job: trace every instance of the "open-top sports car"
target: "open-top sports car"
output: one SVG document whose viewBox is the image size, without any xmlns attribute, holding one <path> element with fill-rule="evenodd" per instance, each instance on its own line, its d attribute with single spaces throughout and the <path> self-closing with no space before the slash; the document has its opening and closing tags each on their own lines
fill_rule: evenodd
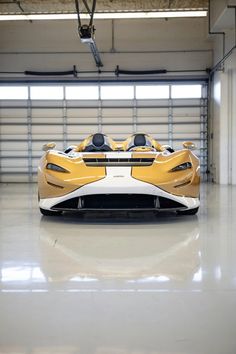
<svg viewBox="0 0 236 354">
<path fill-rule="evenodd" d="M 45 153 L 40 162 L 38 170 L 39 202 L 40 211 L 44 215 L 57 215 L 65 211 L 120 210 L 134 210 L 175 211 L 179 214 L 194 214 L 198 211 L 199 203 L 200 168 L 198 158 L 191 152 L 196 147 L 190 142 L 183 142 L 183 150 L 175 151 L 168 145 L 161 145 L 149 135 L 141 133 L 134 134 L 122 142 L 118 142 L 103 134 L 97 133 L 85 139 L 81 144 L 68 147 L 64 152 L 55 150 L 55 143 L 45 144 L 43 148 Z"/>
</svg>

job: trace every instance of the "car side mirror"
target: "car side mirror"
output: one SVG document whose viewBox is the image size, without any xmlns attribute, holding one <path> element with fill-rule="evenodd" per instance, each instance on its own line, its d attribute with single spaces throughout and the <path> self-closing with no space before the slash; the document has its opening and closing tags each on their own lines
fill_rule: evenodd
<svg viewBox="0 0 236 354">
<path fill-rule="evenodd" d="M 42 150 L 45 151 L 51 150 L 55 148 L 56 146 L 57 145 L 53 142 L 49 142 L 51 143 L 47 143 L 43 145 Z"/>
<path fill-rule="evenodd" d="M 193 142 L 189 141 L 185 141 L 184 143 L 183 141 L 183 147 L 186 149 L 192 150 L 196 150 L 196 146 Z"/>
</svg>

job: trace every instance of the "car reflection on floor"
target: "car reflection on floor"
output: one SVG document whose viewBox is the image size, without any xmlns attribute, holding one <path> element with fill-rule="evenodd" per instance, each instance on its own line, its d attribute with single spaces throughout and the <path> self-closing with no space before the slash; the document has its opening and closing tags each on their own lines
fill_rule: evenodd
<svg viewBox="0 0 236 354">
<path fill-rule="evenodd" d="M 139 215 L 126 216 L 122 215 L 117 216 L 95 215 L 86 215 L 83 219 L 79 219 L 76 215 L 66 215 L 61 218 L 50 218 L 42 217 L 40 226 L 41 230 L 41 269 L 48 281 L 93 282 L 108 279 L 124 280 L 129 283 L 164 282 L 175 280 L 190 280 L 200 267 L 199 238 L 198 217 L 179 218 L 173 215 L 153 217 L 152 215 L 143 215 L 141 220 Z M 176 232 L 176 224 L 178 224 L 178 232 Z"/>
</svg>

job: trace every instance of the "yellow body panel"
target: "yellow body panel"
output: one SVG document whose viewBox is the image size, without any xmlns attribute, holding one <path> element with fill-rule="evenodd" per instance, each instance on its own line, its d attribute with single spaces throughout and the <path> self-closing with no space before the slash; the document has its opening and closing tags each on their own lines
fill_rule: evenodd
<svg viewBox="0 0 236 354">
<path fill-rule="evenodd" d="M 158 155 L 154 161 L 153 165 L 145 167 L 132 167 L 132 177 L 142 181 L 148 183 L 152 184 L 172 194 L 180 196 L 195 197 L 199 197 L 200 170 L 199 166 L 199 162 L 195 155 L 194 155 L 188 150 L 181 150 L 183 151 L 178 151 L 166 156 L 162 155 Z M 172 168 L 186 162 L 192 162 L 192 168 L 183 171 L 169 172 Z M 153 157 L 153 155 L 143 154 L 135 154 L 135 157 Z"/>
<path fill-rule="evenodd" d="M 38 172 L 39 196 L 41 198 L 49 198 L 62 196 L 67 194 L 89 183 L 95 182 L 105 177 L 106 175 L 106 171 L 105 167 L 87 167 L 81 157 L 72 159 L 70 159 L 63 155 L 57 155 L 57 152 L 51 151 L 45 154 L 42 158 L 39 165 Z M 45 167 L 48 163 L 52 163 L 61 166 L 71 173 L 66 173 L 49 170 Z M 104 155 L 99 153 L 100 154 L 93 154 L 94 158 L 104 157 Z M 92 157 L 88 154 L 85 154 L 84 157 Z"/>
</svg>

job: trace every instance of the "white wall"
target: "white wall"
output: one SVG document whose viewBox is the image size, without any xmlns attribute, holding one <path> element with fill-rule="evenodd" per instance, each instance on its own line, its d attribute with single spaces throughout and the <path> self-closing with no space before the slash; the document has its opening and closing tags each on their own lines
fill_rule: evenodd
<svg viewBox="0 0 236 354">
<path fill-rule="evenodd" d="M 236 99 L 236 50 L 234 50 L 233 54 L 226 60 L 221 70 L 216 72 L 213 77 L 211 88 L 212 98 L 212 102 L 210 112 L 211 127 L 210 134 L 213 134 L 213 138 L 210 142 L 210 156 L 212 179 L 216 182 L 222 184 L 236 184 Z M 228 28 L 221 28 L 221 30 L 226 32 L 226 52 L 230 50 L 235 44 L 235 32 L 231 22 Z M 214 65 L 222 58 L 222 39 L 217 35 L 214 44 Z M 216 14 L 217 12 L 221 22 L 223 24 L 220 10 L 223 2 L 219 2 L 220 7 L 214 10 Z M 225 24 L 227 21 L 223 20 Z M 230 11 L 234 11 L 232 8 Z"/>
<path fill-rule="evenodd" d="M 221 15 L 227 6 L 228 0 L 210 0 L 211 6 L 211 27 L 213 28 L 215 23 L 216 23 L 218 19 Z"/>
<path fill-rule="evenodd" d="M 181 70 L 204 69 L 212 65 L 212 45 L 211 40 L 207 35 L 207 18 L 190 18 L 182 19 L 114 20 L 114 52 L 112 52 L 112 24 L 111 20 L 96 21 L 96 39 L 104 65 L 104 70 L 114 70 L 117 65 L 125 69 L 154 69 L 163 68 L 169 70 Z M 77 21 L 43 21 L 19 22 L 0 22 L 0 71 L 50 70 L 69 70 L 73 65 L 77 65 L 80 70 L 96 70 L 92 57 L 86 45 L 81 43 L 77 33 Z"/>
</svg>

